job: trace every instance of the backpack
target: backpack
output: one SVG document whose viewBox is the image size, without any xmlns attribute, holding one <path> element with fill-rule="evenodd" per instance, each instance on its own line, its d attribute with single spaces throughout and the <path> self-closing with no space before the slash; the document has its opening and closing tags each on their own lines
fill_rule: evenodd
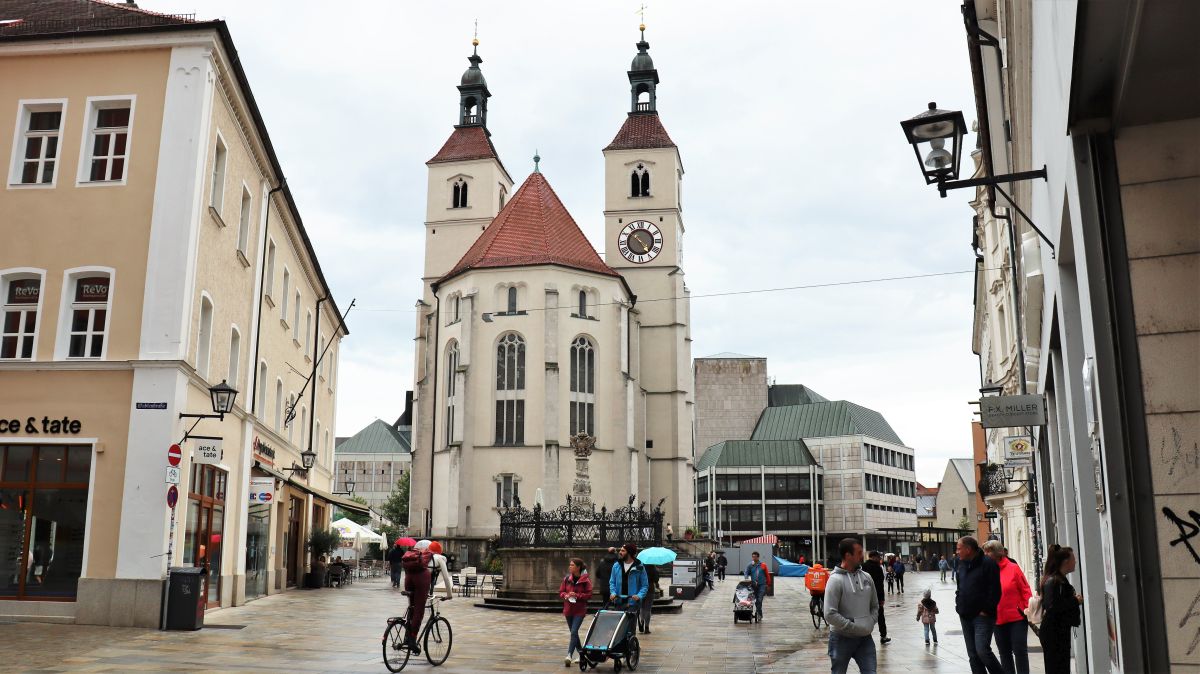
<svg viewBox="0 0 1200 674">
<path fill-rule="evenodd" d="M 423 570 L 425 570 L 432 559 L 432 553 L 426 551 L 410 550 L 405 552 L 401 559 L 401 565 L 406 573 L 418 573 Z"/>
<path fill-rule="evenodd" d="M 1036 627 L 1040 626 L 1043 621 L 1044 615 L 1044 609 L 1042 601 L 1042 594 L 1033 594 L 1029 601 L 1027 608 L 1023 611 L 1030 625 Z"/>
</svg>

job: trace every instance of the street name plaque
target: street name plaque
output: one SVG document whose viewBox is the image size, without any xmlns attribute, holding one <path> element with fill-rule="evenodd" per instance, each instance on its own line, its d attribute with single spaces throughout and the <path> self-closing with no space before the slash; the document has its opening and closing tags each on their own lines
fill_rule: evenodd
<svg viewBox="0 0 1200 674">
<path fill-rule="evenodd" d="M 1043 395 L 1021 395 L 984 397 L 979 400 L 982 427 L 987 428 L 1000 428 L 1030 426 L 1040 426 L 1046 423 L 1045 403 Z"/>
</svg>

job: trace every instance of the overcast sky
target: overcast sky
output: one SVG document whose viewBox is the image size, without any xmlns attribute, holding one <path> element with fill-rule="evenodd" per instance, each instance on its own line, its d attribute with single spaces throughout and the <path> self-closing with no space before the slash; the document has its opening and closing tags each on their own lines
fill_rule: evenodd
<svg viewBox="0 0 1200 674">
<path fill-rule="evenodd" d="M 405 391 L 412 387 L 414 303 L 420 295 L 427 161 L 451 133 L 475 19 L 479 21 L 480 53 L 491 92 L 488 126 L 501 157 L 518 184 L 530 173 L 535 148 L 541 152 L 543 172 L 600 253 L 604 253 L 602 150 L 625 120 L 629 99 L 626 71 L 636 51 L 638 2 L 364 2 L 140 0 L 141 8 L 226 19 L 334 296 L 343 310 L 356 298 L 341 356 L 337 432 L 348 436 L 376 417 L 392 421 L 402 410 Z M 898 122 L 923 110 L 929 100 L 975 119 L 964 30 L 958 3 L 649 1 L 646 37 L 659 74 L 658 110 L 684 161 L 684 270 L 694 295 L 972 269 L 971 212 L 966 189 L 944 199 L 924 184 Z M 805 384 L 829 398 L 850 400 L 881 412 L 916 454 L 917 480 L 936 486 L 950 457 L 970 457 L 970 420 L 979 385 L 977 358 L 971 353 L 972 274 L 693 300 L 693 357 L 731 351 L 765 357 L 776 382 Z"/>
</svg>

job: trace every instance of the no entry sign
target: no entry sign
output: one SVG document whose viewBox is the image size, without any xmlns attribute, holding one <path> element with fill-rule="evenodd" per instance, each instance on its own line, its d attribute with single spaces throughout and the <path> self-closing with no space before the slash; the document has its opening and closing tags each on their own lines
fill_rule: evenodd
<svg viewBox="0 0 1200 674">
<path fill-rule="evenodd" d="M 168 450 L 167 456 L 169 464 L 172 466 L 177 466 L 181 463 L 182 452 L 180 446 L 177 444 L 172 444 Z"/>
<path fill-rule="evenodd" d="M 172 484 L 167 491 L 166 499 L 168 505 L 171 509 L 175 509 L 178 499 L 178 490 L 176 486 Z"/>
</svg>

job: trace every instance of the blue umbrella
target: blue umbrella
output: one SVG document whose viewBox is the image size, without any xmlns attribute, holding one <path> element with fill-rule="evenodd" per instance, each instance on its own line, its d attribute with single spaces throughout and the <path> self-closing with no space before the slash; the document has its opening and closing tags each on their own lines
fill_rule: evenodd
<svg viewBox="0 0 1200 674">
<path fill-rule="evenodd" d="M 651 547 L 640 551 L 636 557 L 645 564 L 654 565 L 660 565 L 673 562 L 677 556 L 676 552 L 667 548 L 661 547 Z"/>
</svg>

